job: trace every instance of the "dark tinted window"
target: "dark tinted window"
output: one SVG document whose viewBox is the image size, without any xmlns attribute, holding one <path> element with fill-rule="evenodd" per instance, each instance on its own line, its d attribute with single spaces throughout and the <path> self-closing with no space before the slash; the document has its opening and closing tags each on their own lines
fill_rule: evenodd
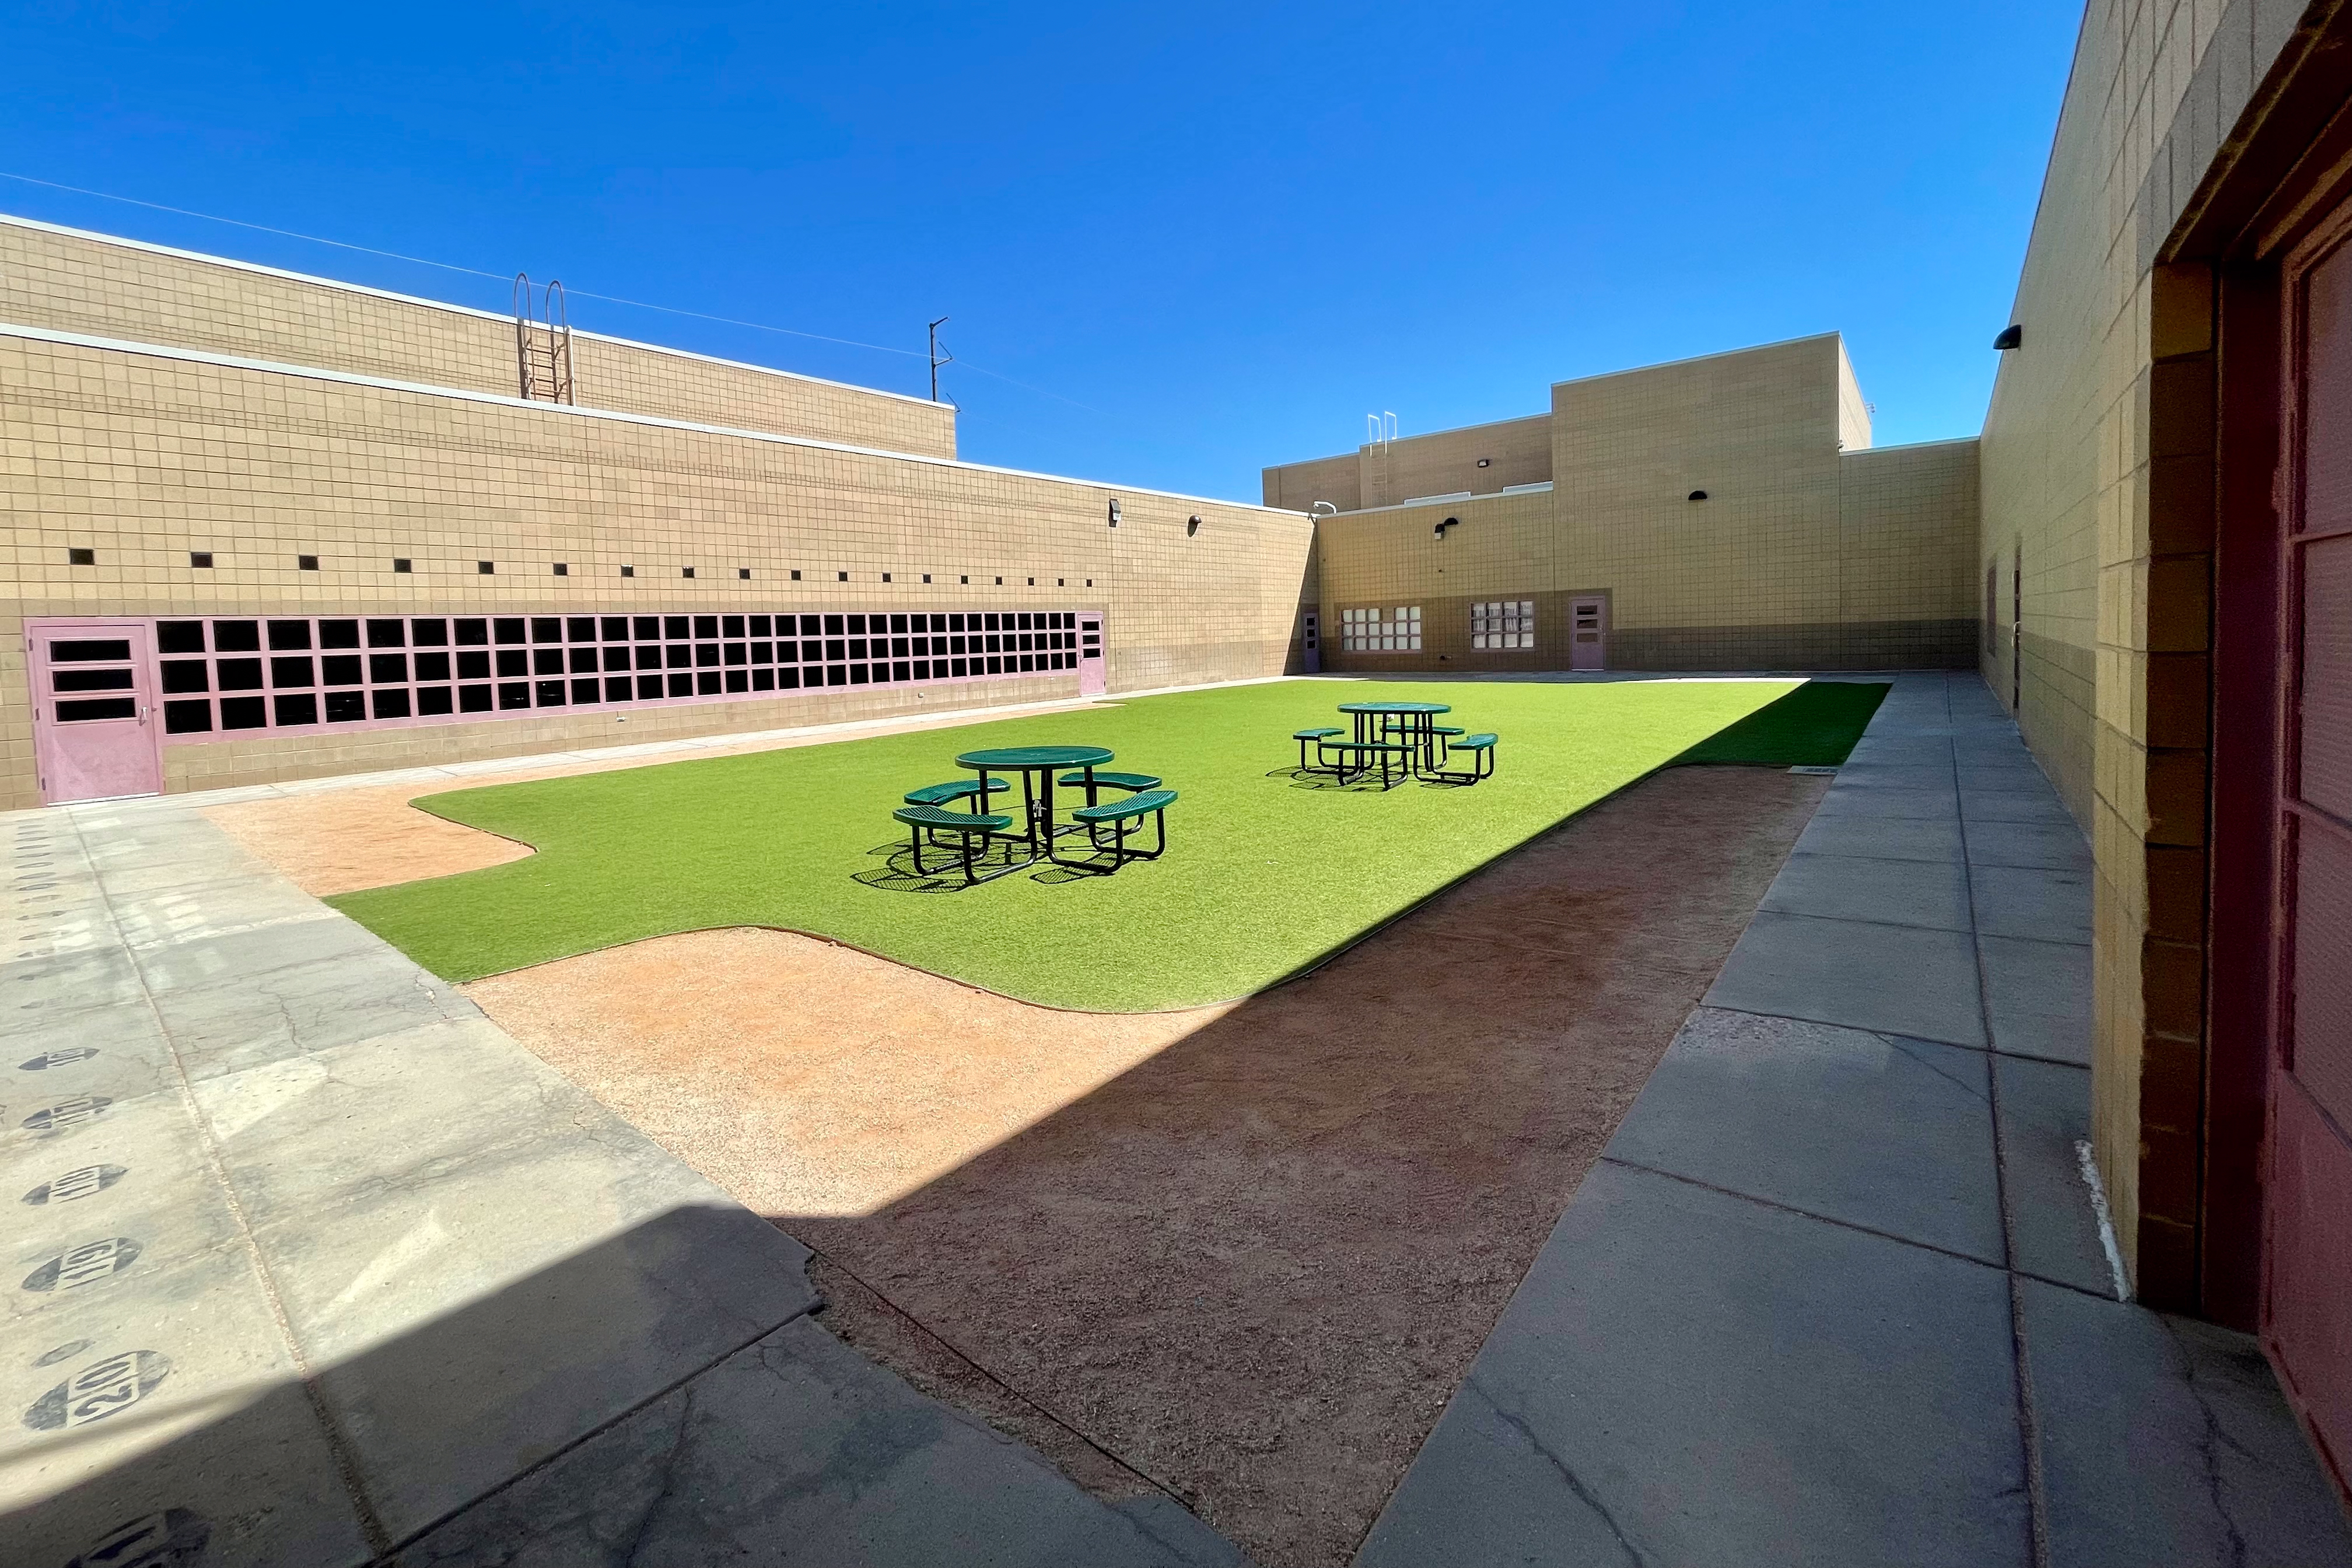
<svg viewBox="0 0 2352 1568">
<path fill-rule="evenodd" d="M 90 661 L 122 661 L 130 658 L 130 643 L 124 639 L 57 641 L 50 645 L 50 659 L 56 663 Z"/>
</svg>

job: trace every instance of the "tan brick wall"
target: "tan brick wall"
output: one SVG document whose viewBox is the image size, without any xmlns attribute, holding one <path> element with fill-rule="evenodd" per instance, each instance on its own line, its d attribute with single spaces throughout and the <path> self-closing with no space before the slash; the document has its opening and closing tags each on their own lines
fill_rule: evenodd
<svg viewBox="0 0 2352 1568">
<path fill-rule="evenodd" d="M 1998 630 L 1983 668 L 2004 701 L 2016 688 L 2020 727 L 2095 848 L 2095 1142 L 2127 1262 L 2143 1294 L 2162 1303 L 2194 1300 L 2202 954 L 2196 941 L 2150 930 L 2151 856 L 2171 882 L 2201 887 L 2207 697 L 2201 622 L 2210 547 L 2210 484 L 2202 520 L 2155 515 L 2150 485 L 2168 462 L 2209 466 L 2213 417 L 2209 307 L 2200 279 L 2179 306 L 2168 306 L 2154 258 L 2305 10 L 2286 0 L 2094 2 L 2084 19 L 2013 310 L 2023 344 L 2004 355 L 1984 430 L 1979 583 L 1990 564 L 1999 585 Z M 2012 663 L 2006 623 L 2022 607 L 2021 656 Z M 2022 595 L 2011 597 L 2012 566 L 2022 560 Z"/>
<path fill-rule="evenodd" d="M 1293 631 L 1308 580 L 1312 524 L 1291 513 L 782 440 L 687 430 L 635 419 L 210 364 L 163 352 L 106 350 L 0 334 L 0 538 L 9 584 L 0 614 L 0 805 L 36 803 L 22 625 L 26 616 L 401 613 L 1067 609 L 1106 612 L 1112 689 L 1277 674 L 1294 660 Z M 165 748 L 176 785 L 280 778 L 643 735 L 777 726 L 1004 697 L 961 686 L 634 711 L 625 730 L 593 713 Z M 1041 697 L 1066 688 L 1041 677 L 1016 685 Z M 95 567 L 68 564 L 76 547 L 95 550 Z M 192 568 L 190 552 L 213 552 L 215 567 Z M 1122 500 L 1121 526 L 1106 526 L 1112 497 Z"/>
<path fill-rule="evenodd" d="M 520 391 L 515 333 L 511 319 L 0 216 L 0 321 L 509 396 Z M 582 405 L 933 456 L 955 456 L 954 415 L 947 405 L 575 331 L 575 398 Z"/>
<path fill-rule="evenodd" d="M 1328 501 L 1340 512 L 1352 511 L 1361 508 L 1361 460 L 1357 453 L 1265 468 L 1262 477 L 1263 500 L 1265 505 L 1307 512 L 1318 501 Z"/>
<path fill-rule="evenodd" d="M 1551 419 L 1548 414 L 1401 438 L 1360 448 L 1354 456 L 1309 460 L 1265 469 L 1265 503 L 1305 510 L 1316 500 L 1329 500 L 1342 511 L 1399 504 L 1416 498 L 1464 492 L 1490 496 L 1507 487 L 1544 482 L 1551 478 Z"/>
<path fill-rule="evenodd" d="M 1979 508 L 1979 442 L 1968 439 L 1845 451 L 1840 458 L 1840 622 L 1848 629 L 1844 660 L 1858 668 L 1965 667 L 1975 658 L 1979 628 L 1975 569 Z"/>
<path fill-rule="evenodd" d="M 1833 336 L 1560 384 L 1551 427 L 1557 478 L 1550 490 L 1356 512 L 1322 522 L 1319 550 L 1328 668 L 1559 668 L 1566 664 L 1565 601 L 1580 593 L 1611 598 L 1610 664 L 1620 668 L 1887 668 L 1965 665 L 1973 658 L 1977 631 L 1971 580 L 1978 501 L 1975 441 L 1841 452 L 1837 445 L 1853 380 Z M 1349 655 L 1338 638 L 1341 610 L 1419 604 L 1425 613 L 1422 652 Z M 1467 646 L 1469 605 L 1499 598 L 1538 602 L 1538 648 L 1500 655 Z M 1441 542 L 1434 527 L 1449 515 L 1461 521 Z"/>
</svg>

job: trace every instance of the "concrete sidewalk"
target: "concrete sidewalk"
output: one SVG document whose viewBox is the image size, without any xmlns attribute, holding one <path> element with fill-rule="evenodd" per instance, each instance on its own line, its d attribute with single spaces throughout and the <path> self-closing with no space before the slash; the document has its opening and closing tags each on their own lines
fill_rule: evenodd
<svg viewBox="0 0 2352 1568">
<path fill-rule="evenodd" d="M 0 1069 L 0 1189 L 9 1196 L 11 1282 L 0 1342 L 11 1419 L 0 1431 L 0 1563 L 1181 1563 L 1233 1561 L 1231 1548 L 1170 1500 L 1106 1508 L 1032 1454 L 844 1349 L 813 1319 L 804 1249 L 606 1111 L 393 949 L 286 883 L 178 799 L 17 814 L 6 823 L 12 916 L 0 962 L 8 1053 Z"/>
<path fill-rule="evenodd" d="M 1360 1552 L 1362 1568 L 1468 1563 L 2321 1564 L 2352 1563 L 2345 1520 L 2251 1339 L 2125 1304 L 2076 1147 L 2088 1135 L 2089 858 L 2084 840 L 1981 681 L 1960 674 L 1901 677 L 1724 968 L 1566 1213 Z"/>
</svg>

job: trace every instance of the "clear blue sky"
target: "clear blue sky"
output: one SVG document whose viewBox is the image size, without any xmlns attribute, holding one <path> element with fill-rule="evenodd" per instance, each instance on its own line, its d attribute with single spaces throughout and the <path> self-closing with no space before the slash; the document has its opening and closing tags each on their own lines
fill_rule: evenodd
<svg viewBox="0 0 2352 1568">
<path fill-rule="evenodd" d="M 79 5 L 55 0 L 0 18 L 0 170 L 507 274 L 520 268 L 593 291 L 917 351 L 894 355 L 580 300 L 576 324 L 869 384 L 923 391 L 923 322 L 944 313 L 965 457 L 988 462 L 1255 500 L 1263 464 L 1350 449 L 1370 409 L 1395 409 L 1406 433 L 1541 411 L 1551 381 L 1833 329 L 1844 331 L 1883 444 L 1973 434 L 1979 426 L 2080 15 L 2072 4 L 1111 5 Z M 502 310 L 505 284 L 0 179 L 0 210 Z"/>
</svg>

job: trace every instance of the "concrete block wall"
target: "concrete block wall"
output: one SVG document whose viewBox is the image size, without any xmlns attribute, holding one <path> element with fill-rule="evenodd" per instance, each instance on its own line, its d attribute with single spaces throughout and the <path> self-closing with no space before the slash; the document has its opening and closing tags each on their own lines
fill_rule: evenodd
<svg viewBox="0 0 2352 1568">
<path fill-rule="evenodd" d="M 679 427 L 643 417 L 224 364 L 188 350 L 99 348 L 0 331 L 0 807 L 37 805 L 22 626 L 26 616 L 882 611 L 1063 608 L 1105 612 L 1112 689 L 1278 674 L 1294 661 L 1296 623 L 1309 583 L 1312 524 L 1295 513 L 812 443 Z M 220 785 L 667 734 L 764 728 L 1008 699 L 973 686 L 814 694 L 632 713 L 625 730 L 607 713 L 556 714 L 333 735 L 166 745 L 173 786 Z M 1074 693 L 1076 679 L 1006 683 L 1029 698 Z M 92 550 L 95 565 L 71 565 L 72 549 Z"/>
<path fill-rule="evenodd" d="M 1342 511 L 1399 504 L 1417 498 L 1462 492 L 1486 496 L 1513 486 L 1544 482 L 1551 478 L 1551 417 L 1542 415 L 1423 435 L 1362 447 L 1354 456 L 1308 460 L 1265 470 L 1265 502 L 1305 510 L 1316 500 L 1328 500 Z"/>
<path fill-rule="evenodd" d="M 227 355 L 509 396 L 520 390 L 512 318 L 0 216 L 0 321 L 118 340 L 193 348 Z M 940 457 L 955 456 L 954 410 L 945 405 L 575 331 L 575 398 L 582 405 Z"/>
<path fill-rule="evenodd" d="M 1320 524 L 1320 596 L 1327 628 L 1348 608 L 1422 605 L 1426 630 L 1421 652 L 1352 656 L 1328 637 L 1327 668 L 1351 669 L 1561 668 L 1566 663 L 1566 601 L 1593 593 L 1610 600 L 1608 657 L 1612 668 L 1654 669 L 1964 667 L 1974 660 L 1979 627 L 1973 581 L 1978 500 L 1975 440 L 1868 449 L 1868 420 L 1839 337 L 1831 334 L 1558 384 L 1550 416 L 1416 439 L 1455 462 L 1545 431 L 1549 489 L 1349 512 Z M 1468 647 L 1470 605 L 1497 598 L 1538 601 L 1539 647 L 1501 653 Z M 1339 458 L 1266 470 L 1268 492 L 1290 497 L 1302 478 L 1316 483 Z M 1434 528 L 1448 516 L 1461 520 L 1439 542 Z"/>
<path fill-rule="evenodd" d="M 2155 260 L 2310 11 L 2291 0 L 2093 0 L 2084 18 L 2012 314 L 2023 343 L 2004 356 L 1982 435 L 1982 520 L 1977 572 L 1996 584 L 1995 631 L 1982 656 L 1987 682 L 2015 708 L 2028 743 L 2091 838 L 2095 855 L 2095 1142 L 2127 1264 L 2142 1297 L 2165 1306 L 2197 1303 L 2204 1052 L 2206 789 L 2211 700 L 2209 671 L 2214 402 L 2210 282 L 2200 268 L 2163 269 Z M 2012 658 L 2011 618 L 2023 630 Z"/>
<path fill-rule="evenodd" d="M 1842 452 L 1839 463 L 1840 539 L 1837 554 L 1843 662 L 1857 668 L 1965 668 L 1974 660 L 1981 626 L 1975 609 L 1979 484 L 1977 440 L 1966 439 Z"/>
</svg>

